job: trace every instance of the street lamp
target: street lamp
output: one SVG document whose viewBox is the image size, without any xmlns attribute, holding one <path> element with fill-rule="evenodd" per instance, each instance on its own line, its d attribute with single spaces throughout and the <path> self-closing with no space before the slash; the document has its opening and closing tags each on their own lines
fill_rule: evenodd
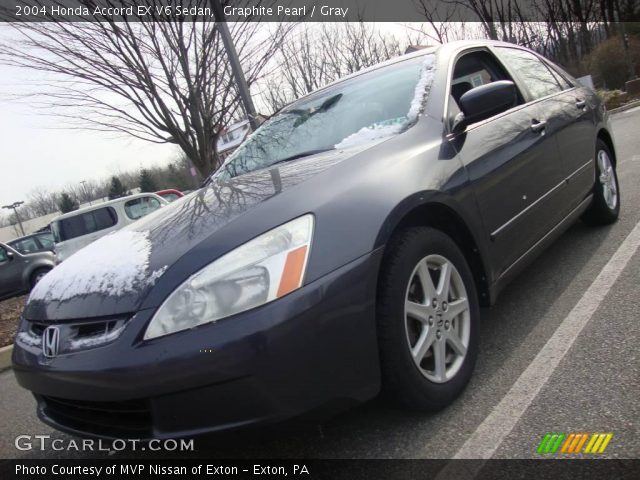
<svg viewBox="0 0 640 480">
<path fill-rule="evenodd" d="M 2 208 L 7 209 L 13 209 L 14 213 L 19 224 L 22 235 L 22 236 L 26 235 L 19 215 L 17 209 L 20 206 L 25 202 L 21 201 L 18 201 L 20 202 L 15 202 L 12 204 L 3 206 Z"/>
<path fill-rule="evenodd" d="M 92 205 L 89 195 L 87 195 L 86 182 L 87 184 L 86 180 L 82 180 L 80 183 L 82 184 L 84 193 L 85 194 L 85 198 L 87 198 L 90 206 Z"/>
</svg>

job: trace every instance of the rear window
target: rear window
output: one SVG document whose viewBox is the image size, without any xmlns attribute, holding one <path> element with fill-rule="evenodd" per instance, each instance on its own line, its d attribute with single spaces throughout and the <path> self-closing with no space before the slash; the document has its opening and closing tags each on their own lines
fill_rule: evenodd
<svg viewBox="0 0 640 480">
<path fill-rule="evenodd" d="M 84 213 L 60 220 L 52 223 L 52 229 L 56 242 L 59 242 L 82 236 L 112 227 L 117 223 L 117 215 L 114 209 L 109 206 L 99 209 Z"/>
<path fill-rule="evenodd" d="M 160 208 L 161 206 L 160 202 L 155 198 L 151 197 L 143 197 L 125 202 L 124 208 L 127 216 L 131 219 L 136 220 Z"/>
</svg>

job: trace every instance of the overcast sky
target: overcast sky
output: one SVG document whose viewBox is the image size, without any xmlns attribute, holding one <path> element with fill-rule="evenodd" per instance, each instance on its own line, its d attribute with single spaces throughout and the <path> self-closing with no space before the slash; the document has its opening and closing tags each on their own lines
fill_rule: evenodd
<svg viewBox="0 0 640 480">
<path fill-rule="evenodd" d="M 176 157 L 178 152 L 174 146 L 157 145 L 127 137 L 118 137 L 113 134 L 77 130 L 59 129 L 59 120 L 42 114 L 38 109 L 28 104 L 0 97 L 0 160 L 2 167 L 0 178 L 0 205 L 27 199 L 29 191 L 42 188 L 52 190 L 87 179 L 100 179 L 120 170 L 125 171 L 144 166 L 160 165 Z M 16 87 L 28 80 L 29 72 L 0 65 L 0 90 L 5 93 L 15 91 Z"/>
</svg>

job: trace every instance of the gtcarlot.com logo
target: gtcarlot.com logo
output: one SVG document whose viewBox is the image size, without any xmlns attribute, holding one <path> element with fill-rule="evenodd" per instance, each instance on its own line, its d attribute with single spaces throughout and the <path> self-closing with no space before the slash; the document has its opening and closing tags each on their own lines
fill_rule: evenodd
<svg viewBox="0 0 640 480">
<path fill-rule="evenodd" d="M 58 451 L 86 451 L 113 452 L 129 450 L 134 451 L 194 451 L 195 448 L 194 439 L 154 439 L 147 441 L 143 441 L 135 439 L 115 439 L 109 440 L 95 439 L 75 439 L 53 438 L 49 435 L 20 435 L 15 438 L 14 443 L 16 449 L 22 451 L 38 450 L 43 451 L 49 450 Z"/>
<path fill-rule="evenodd" d="M 546 433 L 543 437 L 537 449 L 537 453 L 542 454 L 600 454 L 604 452 L 613 437 L 613 433 Z"/>
</svg>

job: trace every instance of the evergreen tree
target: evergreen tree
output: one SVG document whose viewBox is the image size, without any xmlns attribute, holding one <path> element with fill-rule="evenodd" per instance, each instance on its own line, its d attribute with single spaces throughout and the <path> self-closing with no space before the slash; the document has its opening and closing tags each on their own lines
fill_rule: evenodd
<svg viewBox="0 0 640 480">
<path fill-rule="evenodd" d="M 116 176 L 111 177 L 111 184 L 108 196 L 110 200 L 122 197 L 128 194 L 126 187 L 122 183 L 120 179 Z"/>
<path fill-rule="evenodd" d="M 70 196 L 70 195 L 66 193 L 62 193 L 60 199 L 58 203 L 59 210 L 63 213 L 67 213 L 78 209 L 79 205 L 77 201 Z"/>
<path fill-rule="evenodd" d="M 139 185 L 142 193 L 144 193 L 157 191 L 158 189 L 154 180 L 150 172 L 146 169 L 142 169 L 140 172 Z"/>
</svg>

